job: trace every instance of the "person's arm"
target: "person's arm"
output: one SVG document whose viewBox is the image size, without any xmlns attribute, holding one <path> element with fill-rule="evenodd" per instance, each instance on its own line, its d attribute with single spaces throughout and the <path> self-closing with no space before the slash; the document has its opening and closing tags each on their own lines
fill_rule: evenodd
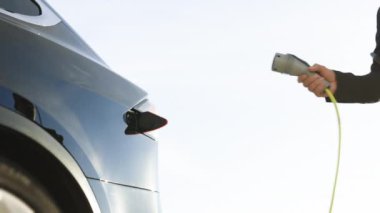
<svg viewBox="0 0 380 213">
<path fill-rule="evenodd" d="M 330 88 L 338 102 L 345 103 L 369 103 L 378 102 L 380 98 L 380 7 L 377 13 L 376 47 L 373 54 L 374 59 L 371 67 L 371 71 L 369 74 L 362 76 L 356 76 L 351 73 L 345 73 L 331 70 L 323 66 L 317 65 L 312 66 L 309 70 L 316 72 L 321 76 L 314 75 L 314 77 L 306 76 L 301 76 L 297 79 L 300 82 L 312 92 L 319 97 L 326 97 L 324 93 L 324 86 L 323 79 L 329 81 L 331 85 Z M 327 97 L 327 101 L 330 101 Z"/>
<path fill-rule="evenodd" d="M 334 71 L 336 75 L 336 78 L 338 85 L 336 92 L 334 94 L 338 102 L 345 103 L 371 103 L 378 102 L 380 98 L 380 66 L 377 62 L 373 62 L 370 73 L 366 75 L 360 76 L 356 76 L 351 73 L 343 73 L 338 71 Z"/>
<path fill-rule="evenodd" d="M 319 76 L 315 75 L 310 77 L 305 75 L 299 77 L 298 80 L 301 83 L 317 96 L 320 97 L 325 97 L 328 102 L 330 101 L 324 93 L 324 88 L 323 79 L 326 79 L 330 84 L 330 89 L 333 93 L 338 102 L 343 103 L 371 103 L 378 102 L 380 98 L 380 65 L 374 61 L 371 67 L 371 71 L 369 74 L 362 76 L 356 76 L 351 73 L 345 73 L 338 71 L 331 70 L 323 66 L 319 65 L 314 65 L 308 69 L 319 74 Z"/>
</svg>

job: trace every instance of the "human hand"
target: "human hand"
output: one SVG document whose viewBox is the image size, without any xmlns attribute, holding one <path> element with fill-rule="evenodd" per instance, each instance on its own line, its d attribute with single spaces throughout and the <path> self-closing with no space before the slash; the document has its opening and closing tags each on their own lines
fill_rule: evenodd
<svg viewBox="0 0 380 213">
<path fill-rule="evenodd" d="M 298 82 L 303 84 L 309 91 L 313 93 L 318 97 L 326 97 L 327 95 L 324 91 L 324 90 L 326 86 L 324 82 L 324 80 L 328 81 L 330 84 L 329 90 L 330 89 L 332 93 L 336 93 L 335 92 L 337 88 L 337 85 L 335 72 L 329 69 L 324 66 L 318 64 L 314 64 L 314 65 L 308 68 L 309 71 L 317 73 L 317 75 L 307 76 L 309 75 L 302 75 L 298 77 Z"/>
</svg>

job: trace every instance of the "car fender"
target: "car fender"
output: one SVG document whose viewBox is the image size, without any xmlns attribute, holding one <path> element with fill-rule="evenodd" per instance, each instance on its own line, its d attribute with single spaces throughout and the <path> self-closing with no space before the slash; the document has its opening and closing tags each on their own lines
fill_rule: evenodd
<svg viewBox="0 0 380 213">
<path fill-rule="evenodd" d="M 16 113 L 10 110 L 0 107 L 0 126 L 3 126 L 13 130 L 31 139 L 36 143 L 46 149 L 50 153 L 57 158 L 57 159 L 69 172 L 76 181 L 83 191 L 87 198 L 91 206 L 93 212 L 100 213 L 100 209 L 98 203 L 92 190 L 88 182 L 86 177 L 74 159 L 52 136 L 47 133 L 40 127 L 31 121 Z"/>
</svg>

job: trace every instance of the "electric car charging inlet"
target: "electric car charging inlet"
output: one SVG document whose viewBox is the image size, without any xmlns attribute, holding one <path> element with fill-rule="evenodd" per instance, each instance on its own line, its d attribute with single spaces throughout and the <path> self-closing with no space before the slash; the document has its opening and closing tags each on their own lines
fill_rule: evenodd
<svg viewBox="0 0 380 213">
<path fill-rule="evenodd" d="M 272 65 L 272 70 L 276 72 L 282 73 L 294 76 L 298 76 L 306 74 L 307 76 L 318 75 L 315 73 L 313 73 L 308 70 L 309 64 L 294 55 L 290 54 L 286 54 L 276 53 Z M 325 79 L 325 87 L 324 91 L 333 103 L 336 112 L 338 123 L 338 136 L 339 134 L 338 143 L 338 149 L 336 167 L 334 182 L 333 187 L 329 209 L 329 213 L 332 213 L 333 209 L 334 202 L 337 183 L 339 171 L 340 164 L 341 150 L 341 123 L 339 111 L 336 100 L 329 88 L 330 84 Z"/>
</svg>

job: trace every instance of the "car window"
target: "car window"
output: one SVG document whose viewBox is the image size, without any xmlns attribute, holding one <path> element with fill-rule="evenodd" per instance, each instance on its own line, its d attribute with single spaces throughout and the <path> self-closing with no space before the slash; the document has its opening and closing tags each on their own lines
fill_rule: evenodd
<svg viewBox="0 0 380 213">
<path fill-rule="evenodd" d="M 21 15 L 37 16 L 41 15 L 41 10 L 39 6 L 35 1 L 31 0 L 0 0 L 0 8 L 13 13 L 23 14 Z"/>
</svg>

